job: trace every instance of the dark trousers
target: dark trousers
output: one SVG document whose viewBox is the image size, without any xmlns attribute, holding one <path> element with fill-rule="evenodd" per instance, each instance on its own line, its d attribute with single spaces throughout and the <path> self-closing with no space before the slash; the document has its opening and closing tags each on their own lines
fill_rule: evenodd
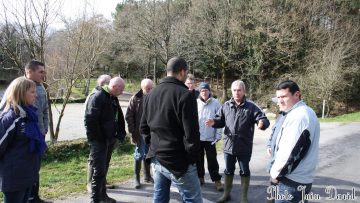
<svg viewBox="0 0 360 203">
<path fill-rule="evenodd" d="M 92 191 L 91 194 L 91 198 L 93 202 L 98 202 L 105 199 L 107 197 L 106 190 L 106 177 L 108 170 L 109 165 L 116 141 L 115 139 L 104 141 L 89 141 L 90 151 L 90 161 L 92 164 L 93 174 L 91 182 L 91 187 Z"/>
<path fill-rule="evenodd" d="M 12 192 L 3 192 L 4 196 L 4 203 L 27 203 L 28 201 L 29 194 L 31 189 L 31 187 L 25 189 L 24 190 Z"/>
<path fill-rule="evenodd" d="M 213 146 L 210 141 L 200 141 L 200 159 L 197 163 L 197 170 L 198 176 L 199 178 L 203 178 L 205 174 L 204 161 L 204 156 L 206 152 L 206 156 L 208 165 L 208 170 L 212 181 L 217 181 L 221 179 L 221 175 L 219 173 L 219 165 L 217 159 L 217 155 L 215 143 Z"/>
<path fill-rule="evenodd" d="M 249 161 L 250 163 L 251 156 L 249 155 L 233 155 L 228 153 L 224 153 L 224 158 L 226 166 L 226 168 L 224 172 L 225 175 L 234 175 L 235 169 L 235 165 L 237 161 L 239 163 L 240 171 L 239 173 L 241 177 L 242 176 L 247 177 L 245 176 L 250 176 Z"/>
</svg>

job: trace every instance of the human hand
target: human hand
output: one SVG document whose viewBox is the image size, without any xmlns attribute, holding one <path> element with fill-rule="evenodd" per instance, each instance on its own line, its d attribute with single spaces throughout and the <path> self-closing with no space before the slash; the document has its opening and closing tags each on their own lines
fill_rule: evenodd
<svg viewBox="0 0 360 203">
<path fill-rule="evenodd" d="M 262 120 L 259 120 L 258 123 L 258 129 L 263 129 L 264 124 Z"/>
<path fill-rule="evenodd" d="M 276 184 L 278 183 L 278 180 L 273 178 L 271 178 L 271 183 Z"/>
<path fill-rule="evenodd" d="M 268 156 L 271 156 L 272 154 L 272 149 L 271 148 L 267 148 L 267 150 L 266 151 Z"/>
<path fill-rule="evenodd" d="M 212 127 L 215 123 L 213 119 L 208 119 L 205 121 L 205 125 L 208 127 Z"/>
</svg>

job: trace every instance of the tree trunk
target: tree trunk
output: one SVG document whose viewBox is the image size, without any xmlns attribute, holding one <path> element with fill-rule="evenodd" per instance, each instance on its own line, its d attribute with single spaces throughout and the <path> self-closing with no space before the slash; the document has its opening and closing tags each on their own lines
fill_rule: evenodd
<svg viewBox="0 0 360 203">
<path fill-rule="evenodd" d="M 224 67 L 222 70 L 222 75 L 223 81 L 221 82 L 223 82 L 222 86 L 223 84 L 223 90 L 222 88 L 223 92 L 222 97 L 223 98 L 223 102 L 224 102 L 228 100 L 227 90 L 226 83 L 227 78 L 226 80 L 226 71 Z"/>
<path fill-rule="evenodd" d="M 156 73 L 157 59 L 156 55 L 154 59 L 153 70 L 153 80 L 155 84 L 157 84 L 156 79 L 157 81 Z"/>
</svg>

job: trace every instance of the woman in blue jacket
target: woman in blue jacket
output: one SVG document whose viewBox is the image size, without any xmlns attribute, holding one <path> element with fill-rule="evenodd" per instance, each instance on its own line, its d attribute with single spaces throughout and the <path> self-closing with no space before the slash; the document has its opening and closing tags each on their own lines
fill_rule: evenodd
<svg viewBox="0 0 360 203">
<path fill-rule="evenodd" d="M 0 189 L 3 193 L 4 197 L 4 203 L 27 203 L 29 193 L 32 186 L 38 179 L 40 164 L 40 158 L 43 154 L 46 148 L 45 140 L 41 133 L 37 123 L 37 116 L 36 109 L 33 105 L 36 98 L 36 84 L 32 81 L 23 77 L 19 77 L 12 81 L 8 88 L 9 92 L 6 99 L 6 105 L 4 110 L 0 115 Z"/>
</svg>

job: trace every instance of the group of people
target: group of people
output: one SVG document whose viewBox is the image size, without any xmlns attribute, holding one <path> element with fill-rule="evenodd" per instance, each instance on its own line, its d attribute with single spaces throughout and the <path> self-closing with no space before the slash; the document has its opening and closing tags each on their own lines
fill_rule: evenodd
<svg viewBox="0 0 360 203">
<path fill-rule="evenodd" d="M 122 112 L 118 98 L 124 91 L 125 81 L 120 77 L 100 76 L 97 85 L 86 100 L 84 121 L 90 152 L 88 162 L 88 189 L 91 194 L 91 203 L 112 203 L 117 201 L 106 194 L 108 186 L 106 179 L 112 152 L 117 141 L 123 141 L 126 135 L 125 124 L 126 119 L 132 142 L 137 145 L 134 154 L 134 184 L 137 189 L 141 187 L 140 178 L 141 165 L 143 165 L 144 181 L 154 184 L 153 203 L 170 202 L 170 187 L 173 183 L 178 189 L 183 202 L 203 203 L 201 189 L 205 174 L 204 161 L 205 153 L 210 177 L 218 191 L 224 192 L 217 202 L 230 201 L 236 162 L 240 169 L 239 174 L 241 178 L 240 197 L 242 203 L 247 202 L 251 175 L 249 164 L 251 159 L 255 126 L 261 130 L 265 130 L 271 125 L 262 109 L 255 103 L 247 98 L 245 83 L 240 80 L 234 81 L 231 86 L 232 98 L 221 105 L 213 96 L 209 84 L 201 82 L 196 90 L 194 77 L 188 74 L 187 62 L 183 58 L 173 57 L 168 62 L 166 68 L 167 75 L 155 88 L 152 80 L 148 79 L 141 80 L 141 89 L 131 97 L 125 116 Z M 45 202 L 38 197 L 40 159 L 46 148 L 44 137 L 47 131 L 47 107 L 46 96 L 42 82 L 45 76 L 44 63 L 33 60 L 26 67 L 26 77 L 15 78 L 6 91 L 0 116 L 0 188 L 4 195 L 4 202 Z M 298 202 L 302 200 L 302 191 L 297 190 L 298 186 L 305 186 L 305 194 L 309 193 L 313 182 L 319 147 L 319 123 L 313 110 L 301 100 L 300 87 L 293 81 L 287 80 L 280 83 L 276 88 L 276 100 L 280 113 L 273 127 L 267 147 L 270 158 L 268 170 L 270 174 L 270 185 L 278 188 L 277 195 L 290 195 L 291 199 L 274 199 L 268 198 L 268 202 Z M 224 185 L 222 184 L 215 144 L 223 138 L 223 153 L 225 162 Z"/>
<path fill-rule="evenodd" d="M 174 184 L 178 189 L 183 202 L 203 202 L 200 185 L 204 183 L 204 156 L 206 152 L 210 177 L 219 191 L 224 190 L 223 194 L 216 202 L 225 202 L 231 199 L 231 192 L 236 162 L 239 166 L 241 181 L 240 199 L 242 203 L 248 202 L 248 192 L 251 174 L 249 164 L 251 159 L 255 126 L 261 130 L 265 130 L 271 125 L 262 109 L 255 103 L 246 97 L 246 88 L 244 82 L 240 80 L 234 81 L 231 86 L 232 98 L 221 105 L 212 95 L 208 83 L 201 83 L 196 91 L 195 82 L 193 76 L 188 74 L 188 67 L 186 61 L 178 56 L 169 60 L 166 67 L 167 75 L 144 99 L 140 127 L 140 132 L 149 148 L 145 161 L 151 163 L 154 177 L 154 187 L 153 202 L 170 202 L 170 185 Z M 270 202 L 307 202 L 302 193 L 309 194 L 313 181 L 318 156 L 320 129 L 316 113 L 301 100 L 301 94 L 299 86 L 292 80 L 284 80 L 276 86 L 276 102 L 280 109 L 280 113 L 274 125 L 268 144 L 267 152 L 271 158 L 269 163 L 270 185 L 278 188 L 277 194 L 266 199 Z M 223 142 L 223 151 L 225 163 L 224 177 L 224 188 L 221 184 L 221 177 L 219 173 L 219 165 L 216 158 L 216 149 L 214 145 L 224 133 Z M 299 186 L 304 187 L 305 191 L 299 190 Z"/>
</svg>

